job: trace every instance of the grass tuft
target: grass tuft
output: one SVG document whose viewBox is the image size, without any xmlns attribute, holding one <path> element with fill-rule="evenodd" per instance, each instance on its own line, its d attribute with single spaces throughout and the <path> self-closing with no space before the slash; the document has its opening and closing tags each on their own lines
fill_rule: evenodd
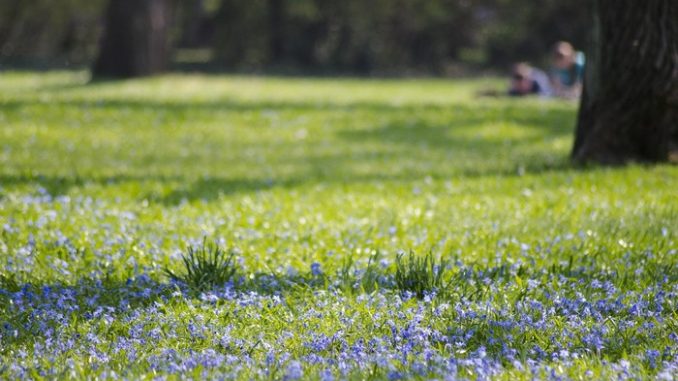
<svg viewBox="0 0 678 381">
<path fill-rule="evenodd" d="M 347 258 L 338 270 L 337 275 L 339 287 L 344 291 L 355 294 L 364 293 L 371 293 L 379 289 L 379 280 L 383 275 L 378 266 L 381 253 L 377 251 L 369 257 L 367 265 L 364 269 L 360 270 L 355 268 L 355 263 L 352 256 Z"/>
<path fill-rule="evenodd" d="M 165 273 L 172 279 L 186 284 L 192 290 L 198 292 L 208 291 L 218 286 L 224 285 L 234 278 L 238 270 L 235 261 L 235 254 L 232 252 L 228 254 L 216 244 L 207 244 L 204 240 L 202 245 L 196 248 L 192 247 L 188 248 L 186 254 L 182 255 L 182 259 L 184 266 L 184 272 L 181 274 L 176 274 L 168 268 L 164 269 Z"/>
<path fill-rule="evenodd" d="M 430 251 L 426 256 L 418 256 L 411 251 L 405 260 L 405 254 L 401 253 L 396 258 L 396 263 L 395 282 L 398 289 L 403 292 L 410 292 L 415 294 L 418 298 L 422 298 L 429 293 L 445 289 L 444 276 L 447 268 L 448 262 L 442 259 L 437 260 Z"/>
<path fill-rule="evenodd" d="M 0 290 L 5 290 L 11 292 L 18 292 L 21 288 L 20 283 L 17 278 L 16 274 L 12 273 L 4 274 L 0 272 Z"/>
</svg>

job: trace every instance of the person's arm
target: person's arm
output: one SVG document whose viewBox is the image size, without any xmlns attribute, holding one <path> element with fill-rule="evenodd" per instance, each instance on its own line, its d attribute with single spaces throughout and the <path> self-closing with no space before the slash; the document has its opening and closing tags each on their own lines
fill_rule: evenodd
<svg viewBox="0 0 678 381">
<path fill-rule="evenodd" d="M 581 95 L 583 87 L 583 82 L 585 66 L 585 62 L 584 53 L 578 52 L 575 59 L 574 66 L 574 71 L 575 79 L 573 85 L 569 89 L 568 93 L 568 98 L 579 98 Z"/>
<path fill-rule="evenodd" d="M 574 69 L 575 80 L 573 84 L 570 88 L 570 97 L 577 98 L 581 95 L 583 87 L 583 82 L 585 66 L 585 57 L 583 52 L 577 52 L 575 56 Z"/>
<path fill-rule="evenodd" d="M 544 72 L 535 68 L 533 71 L 533 79 L 538 87 L 538 95 L 545 97 L 551 97 L 555 95 L 554 90 L 551 84 L 551 80 L 548 75 Z"/>
</svg>

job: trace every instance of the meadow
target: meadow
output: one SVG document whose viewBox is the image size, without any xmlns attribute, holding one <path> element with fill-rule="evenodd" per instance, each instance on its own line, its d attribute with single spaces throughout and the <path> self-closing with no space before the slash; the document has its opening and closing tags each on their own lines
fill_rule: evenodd
<svg viewBox="0 0 678 381">
<path fill-rule="evenodd" d="M 608 168 L 573 166 L 568 159 L 578 105 L 564 100 L 477 98 L 477 91 L 505 84 L 497 79 L 448 80 L 322 79 L 192 75 L 168 75 L 148 79 L 90 83 L 85 72 L 0 73 L 0 378 L 5 379 L 423 379 L 677 379 L 678 369 L 678 166 L 663 165 Z"/>
</svg>

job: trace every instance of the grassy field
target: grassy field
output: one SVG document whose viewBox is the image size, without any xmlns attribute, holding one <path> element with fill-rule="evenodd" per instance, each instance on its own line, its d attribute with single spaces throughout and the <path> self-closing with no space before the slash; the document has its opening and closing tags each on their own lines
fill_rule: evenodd
<svg viewBox="0 0 678 381">
<path fill-rule="evenodd" d="M 172 75 L 141 80 L 87 84 L 87 73 L 0 73 L 0 379 L 96 378 L 379 379 L 524 379 L 677 378 L 678 355 L 678 167 L 573 168 L 567 161 L 577 107 L 574 103 L 542 100 L 483 99 L 473 96 L 478 90 L 504 84 L 495 80 L 378 80 L 271 78 Z M 214 282 L 187 278 L 183 260 L 190 248 L 208 250 L 212 242 L 234 256 Z"/>
</svg>

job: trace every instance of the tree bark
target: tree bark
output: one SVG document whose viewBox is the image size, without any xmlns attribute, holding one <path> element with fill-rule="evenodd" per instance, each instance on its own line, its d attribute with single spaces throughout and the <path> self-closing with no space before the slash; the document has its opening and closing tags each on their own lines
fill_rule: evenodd
<svg viewBox="0 0 678 381">
<path fill-rule="evenodd" d="M 285 11 L 286 5 L 284 0 L 268 0 L 269 37 L 270 63 L 275 64 L 279 64 L 284 59 L 285 37 L 284 33 Z"/>
<path fill-rule="evenodd" d="M 622 164 L 630 161 L 657 162 L 672 160 L 678 147 L 678 0 L 594 0 L 594 26 L 591 47 L 587 53 L 587 65 L 572 157 L 577 162 L 596 162 L 604 164 Z"/>
<path fill-rule="evenodd" d="M 201 34 L 205 15 L 204 4 L 204 0 L 184 0 L 180 3 L 181 17 L 181 38 L 180 42 L 182 47 L 196 47 L 201 45 Z"/>
<path fill-rule="evenodd" d="M 0 15 L 0 52 L 2 52 L 7 42 L 11 40 L 12 32 L 15 28 L 15 24 L 20 17 L 22 7 L 20 0 L 16 0 L 12 1 L 11 0 L 2 5 L 2 11 L 6 13 Z"/>
<path fill-rule="evenodd" d="M 106 15 L 106 25 L 103 37 L 101 42 L 99 55 L 93 67 L 93 76 L 107 78 L 125 78 L 152 75 L 165 70 L 168 62 L 168 33 L 170 18 L 170 0 L 110 0 Z"/>
</svg>

